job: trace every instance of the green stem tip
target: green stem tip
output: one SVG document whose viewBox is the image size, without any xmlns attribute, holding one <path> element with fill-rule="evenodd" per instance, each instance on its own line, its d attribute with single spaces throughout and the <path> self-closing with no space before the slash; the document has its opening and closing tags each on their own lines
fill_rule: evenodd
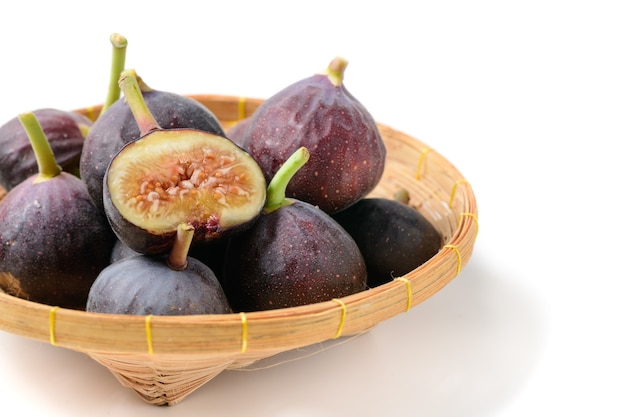
<svg viewBox="0 0 626 417">
<path fill-rule="evenodd" d="M 35 182 L 41 182 L 55 177 L 62 172 L 62 168 L 58 165 L 49 142 L 37 118 L 32 112 L 19 114 L 18 118 L 25 130 L 30 141 L 37 161 L 39 173 Z"/>
<path fill-rule="evenodd" d="M 126 57 L 126 51 L 128 43 L 125 37 L 117 33 L 113 33 L 110 37 L 110 41 L 112 45 L 112 54 L 110 72 L 110 76 L 107 94 L 105 101 L 103 104 L 100 114 L 102 114 L 116 101 L 120 98 L 120 88 L 118 82 L 121 72 L 124 70 Z"/>
<path fill-rule="evenodd" d="M 346 68 L 348 64 L 347 60 L 341 57 L 335 57 L 330 63 L 325 72 L 329 79 L 332 84 L 337 87 L 341 86 L 343 84 L 344 74 Z"/>
<path fill-rule="evenodd" d="M 268 186 L 266 202 L 263 211 L 265 213 L 269 213 L 283 206 L 290 204 L 292 201 L 286 198 L 286 188 L 291 179 L 308 160 L 311 155 L 306 147 L 300 147 L 286 160 L 273 177 Z"/>
</svg>

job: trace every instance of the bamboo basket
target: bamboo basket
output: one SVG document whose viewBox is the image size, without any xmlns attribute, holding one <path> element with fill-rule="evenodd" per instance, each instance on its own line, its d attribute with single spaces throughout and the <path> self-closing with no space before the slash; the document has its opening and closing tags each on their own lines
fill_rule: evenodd
<svg viewBox="0 0 626 417">
<path fill-rule="evenodd" d="M 387 148 L 386 167 L 381 181 L 371 196 L 391 198 L 398 189 L 405 188 L 411 194 L 411 203 L 427 217 L 443 235 L 445 244 L 435 256 L 415 270 L 386 284 L 346 297 L 315 304 L 284 309 L 225 315 L 166 316 L 137 316 L 90 313 L 31 302 L 0 292 L 0 329 L 14 334 L 86 354 L 110 370 L 121 384 L 132 389 L 147 403 L 157 405 L 174 405 L 222 371 L 245 367 L 257 361 L 283 352 L 345 336 L 366 332 L 381 322 L 406 311 L 435 294 L 458 275 L 471 257 L 478 229 L 478 216 L 475 198 L 470 184 L 453 165 L 433 149 L 416 139 L 382 124 L 378 124 Z M 253 113 L 263 100 L 219 95 L 190 95 L 210 109 L 227 128 Z M 97 118 L 100 106 L 77 110 L 93 119 Z M 5 192 L 0 188 L 0 199 Z"/>
</svg>

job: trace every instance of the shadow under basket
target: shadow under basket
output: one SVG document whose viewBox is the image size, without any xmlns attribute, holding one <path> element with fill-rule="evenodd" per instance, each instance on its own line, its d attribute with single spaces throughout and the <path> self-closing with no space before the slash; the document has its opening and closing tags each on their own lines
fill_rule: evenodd
<svg viewBox="0 0 626 417">
<path fill-rule="evenodd" d="M 0 329 L 18 335 L 84 353 L 110 370 L 122 385 L 133 389 L 145 402 L 156 405 L 174 405 L 224 370 L 246 367 L 257 361 L 283 352 L 345 336 L 363 333 L 381 322 L 406 311 L 435 294 L 459 274 L 471 257 L 478 229 L 477 205 L 471 186 L 456 168 L 433 149 L 416 139 L 380 123 L 379 128 L 387 148 L 387 159 L 383 178 L 370 196 L 391 198 L 398 189 L 408 189 L 412 204 L 430 220 L 444 237 L 444 245 L 436 255 L 418 268 L 390 282 L 347 297 L 299 307 L 237 314 L 180 316 L 140 316 L 100 314 L 55 307 L 28 301 L 0 292 Z M 252 113 L 264 100 L 214 95 L 191 95 L 214 113 L 226 129 Z M 78 110 L 95 120 L 101 106 Z"/>
</svg>

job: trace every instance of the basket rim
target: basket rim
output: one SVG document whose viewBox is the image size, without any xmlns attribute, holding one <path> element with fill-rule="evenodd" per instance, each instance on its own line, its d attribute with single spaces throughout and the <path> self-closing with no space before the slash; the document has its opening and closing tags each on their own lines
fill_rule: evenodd
<svg viewBox="0 0 626 417">
<path fill-rule="evenodd" d="M 379 123 L 380 129 L 392 131 L 424 155 L 428 149 L 428 164 L 445 164 L 453 182 L 450 199 L 459 202 L 458 225 L 439 253 L 416 269 L 385 284 L 341 298 L 302 306 L 255 312 L 180 316 L 144 316 L 95 313 L 56 307 L 22 299 L 0 291 L 0 330 L 73 350 L 92 353 L 175 356 L 213 355 L 234 356 L 261 352 L 282 351 L 366 331 L 383 321 L 412 308 L 438 291 L 458 275 L 470 259 L 478 230 L 478 212 L 474 193 L 470 184 L 446 158 L 419 140 Z M 253 111 L 263 100 L 223 95 L 196 94 L 188 96 L 207 104 L 222 102 L 231 107 L 236 104 L 235 114 L 217 114 L 220 120 L 238 121 Z M 97 115 L 99 107 L 93 106 L 79 110 Z M 374 303 L 379 307 L 374 314 L 368 310 Z M 312 323 L 324 324 L 313 329 Z"/>
</svg>

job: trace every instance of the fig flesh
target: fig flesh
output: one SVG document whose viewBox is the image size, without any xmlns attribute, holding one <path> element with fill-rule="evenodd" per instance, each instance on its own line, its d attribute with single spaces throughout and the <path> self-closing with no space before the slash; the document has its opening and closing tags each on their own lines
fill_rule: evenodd
<svg viewBox="0 0 626 417">
<path fill-rule="evenodd" d="M 92 124 L 91 120 L 84 116 L 74 112 L 51 108 L 41 108 L 32 112 L 37 118 L 51 147 L 57 162 L 65 172 L 77 175 L 79 170 L 79 161 L 85 137 Z M 38 173 L 37 161 L 28 137 L 17 116 L 0 126 L 0 185 L 8 191 L 27 178 Z"/>
<path fill-rule="evenodd" d="M 109 262 L 109 258 L 115 238 L 102 212 L 94 206 L 83 182 L 75 176 L 62 171 L 55 161 L 49 145 L 33 113 L 20 115 L 20 119 L 30 132 L 40 172 L 28 178 L 9 191 L 0 202 L 0 286 L 5 292 L 18 297 L 41 303 L 75 309 L 84 309 L 90 287 L 99 273 Z"/>
<path fill-rule="evenodd" d="M 374 287 L 402 276 L 423 264 L 435 255 L 441 248 L 443 243 L 441 234 L 424 215 L 412 207 L 395 199 L 377 198 L 364 198 L 346 209 L 332 216 L 355 240 L 365 260 L 368 277 L 368 287 Z"/>
<path fill-rule="evenodd" d="M 178 224 L 187 223 L 194 227 L 194 242 L 208 242 L 225 237 L 246 227 L 257 218 L 265 203 L 266 183 L 259 166 L 251 156 L 227 138 L 204 131 L 193 129 L 162 129 L 151 115 L 142 98 L 138 83 L 132 74 L 128 73 L 121 78 L 122 89 L 136 117 L 136 121 L 143 136 L 139 139 L 124 146 L 112 160 L 106 171 L 103 184 L 103 202 L 105 213 L 117 237 L 133 250 L 145 254 L 156 254 L 168 252 L 171 248 Z"/>
<path fill-rule="evenodd" d="M 354 240 L 325 212 L 311 204 L 293 199 L 274 198 L 272 186 L 277 183 L 272 182 L 268 188 L 268 203 L 261 217 L 246 231 L 230 239 L 226 248 L 222 284 L 231 305 L 235 311 L 253 311 L 292 307 L 331 300 L 366 290 L 366 271 L 364 261 Z M 281 176 L 281 169 L 276 178 Z"/>
<path fill-rule="evenodd" d="M 186 225 L 180 225 L 178 239 L 169 256 L 154 257 L 143 255 L 127 257 L 112 264 L 102 270 L 89 292 L 86 311 L 115 314 L 154 315 L 226 314 L 232 312 L 223 290 L 213 271 L 206 265 L 192 257 L 187 256 L 194 230 Z M 183 234 L 190 234 L 187 238 Z"/>
<path fill-rule="evenodd" d="M 375 120 L 366 108 L 346 88 L 343 82 L 343 74 L 348 62 L 338 57 L 330 63 L 326 72 L 307 77 L 286 87 L 263 102 L 250 117 L 245 131 L 237 134 L 242 139 L 237 139 L 261 166 L 268 182 L 288 157 L 300 147 L 305 147 L 311 152 L 310 160 L 293 178 L 287 187 L 287 196 L 316 205 L 328 213 L 334 213 L 352 204 L 370 192 L 379 182 L 384 168 L 386 149 Z"/>
</svg>

